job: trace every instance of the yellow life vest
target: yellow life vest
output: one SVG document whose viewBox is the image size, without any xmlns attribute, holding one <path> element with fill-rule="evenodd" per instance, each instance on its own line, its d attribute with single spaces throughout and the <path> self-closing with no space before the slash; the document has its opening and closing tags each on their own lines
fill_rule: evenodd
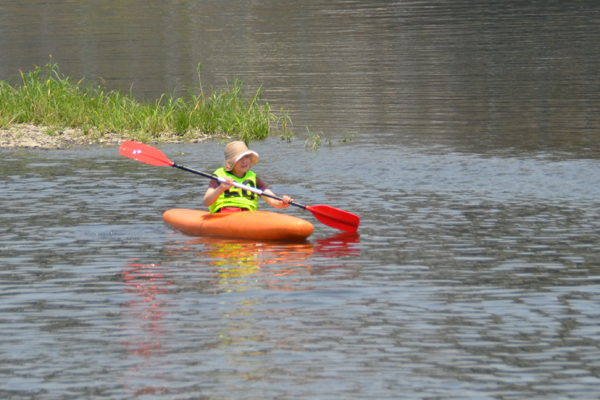
<svg viewBox="0 0 600 400">
<path fill-rule="evenodd" d="M 234 186 L 222 193 L 214 203 L 208 207 L 211 214 L 224 207 L 235 207 L 244 208 L 252 211 L 256 211 L 258 206 L 258 194 Z M 220 168 L 213 173 L 219 177 L 232 177 L 235 181 L 244 185 L 256 188 L 257 182 L 257 178 L 255 173 L 251 171 L 247 171 L 243 178 L 239 178 L 233 174 L 228 172 L 224 168 Z"/>
</svg>

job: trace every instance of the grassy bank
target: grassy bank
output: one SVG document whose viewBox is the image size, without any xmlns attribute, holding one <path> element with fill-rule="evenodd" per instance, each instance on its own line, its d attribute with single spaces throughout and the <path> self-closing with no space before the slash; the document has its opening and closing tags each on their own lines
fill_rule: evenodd
<svg viewBox="0 0 600 400">
<path fill-rule="evenodd" d="M 237 79 L 225 89 L 208 93 L 203 90 L 200 76 L 201 66 L 198 67 L 198 87 L 187 89 L 187 95 L 178 98 L 164 93 L 155 103 L 137 101 L 131 93 L 125 95 L 118 91 L 109 91 L 102 87 L 81 81 L 77 82 L 61 74 L 56 64 L 48 64 L 27 74 L 22 73 L 18 82 L 0 81 L 0 127 L 5 129 L 13 125 L 27 123 L 55 128 L 80 128 L 86 133 L 116 132 L 130 139 L 145 141 L 153 140 L 164 134 L 169 134 L 189 138 L 202 134 L 215 135 L 226 135 L 246 141 L 265 138 L 273 128 L 280 127 L 285 130 L 290 122 L 287 114 L 277 116 L 271 113 L 268 102 L 261 105 L 261 88 L 251 98 L 244 95 L 241 81 Z"/>
</svg>

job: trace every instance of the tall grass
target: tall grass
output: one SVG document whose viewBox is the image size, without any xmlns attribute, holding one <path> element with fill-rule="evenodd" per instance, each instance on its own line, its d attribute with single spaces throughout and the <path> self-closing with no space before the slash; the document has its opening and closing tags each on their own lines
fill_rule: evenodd
<svg viewBox="0 0 600 400">
<path fill-rule="evenodd" d="M 43 126 L 80 128 L 86 133 L 93 131 L 122 133 L 125 137 L 150 140 L 166 133 L 182 136 L 192 136 L 202 133 L 211 135 L 223 134 L 246 141 L 265 138 L 272 128 L 281 125 L 287 130 L 289 115 L 277 116 L 271 113 L 268 102 L 261 106 L 262 87 L 251 98 L 244 95 L 242 82 L 237 78 L 224 89 L 206 94 L 202 87 L 201 76 L 201 65 L 198 66 L 198 87 L 188 89 L 185 96 L 176 98 L 172 95 L 164 94 L 153 103 L 136 101 L 131 92 L 125 95 L 118 91 L 108 91 L 101 86 L 75 81 L 61 74 L 56 64 L 48 64 L 27 74 L 21 73 L 19 82 L 13 85 L 8 81 L 0 81 L 0 129 L 14 124 L 29 123 Z"/>
</svg>

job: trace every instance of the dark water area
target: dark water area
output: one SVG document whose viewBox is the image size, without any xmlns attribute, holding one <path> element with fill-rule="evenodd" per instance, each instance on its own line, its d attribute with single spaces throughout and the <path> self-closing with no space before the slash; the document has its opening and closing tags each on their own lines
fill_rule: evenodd
<svg viewBox="0 0 600 400">
<path fill-rule="evenodd" d="M 238 76 L 252 92 L 262 85 L 264 98 L 275 110 L 288 109 L 299 135 L 306 135 L 306 128 L 337 138 L 352 133 L 393 133 L 393 140 L 424 143 L 443 142 L 462 151 L 480 153 L 501 150 L 513 152 L 549 151 L 568 152 L 578 157 L 598 158 L 597 140 L 600 110 L 600 4 L 589 1 L 550 2 L 546 1 L 454 1 L 450 2 L 348 1 L 151 1 L 143 0 L 90 2 L 78 0 L 35 2 L 4 0 L 0 5 L 0 79 L 5 79 L 49 61 L 49 54 L 67 76 L 86 79 L 153 101 L 161 94 L 197 84 L 197 64 L 202 63 L 203 85 L 218 88 Z"/>
<path fill-rule="evenodd" d="M 457 399 L 597 399 L 600 382 L 600 181 L 598 144 L 600 9 L 593 2 L 524 2 L 208 1 L 63 1 L 25 2 L 6 0 L 0 3 L 0 80 L 52 60 L 69 76 L 99 82 L 149 99 L 194 83 L 197 63 L 203 63 L 203 84 L 218 86 L 238 75 L 250 89 L 263 85 L 263 98 L 274 107 L 289 107 L 298 135 L 290 144 L 275 136 L 250 145 L 262 158 L 253 169 L 277 194 L 288 194 L 301 203 L 329 205 L 361 215 L 358 234 L 345 234 L 321 224 L 309 213 L 294 207 L 279 211 L 310 220 L 316 232 L 302 243 L 276 243 L 193 237 L 174 231 L 163 223 L 161 213 L 171 208 L 201 208 L 207 180 L 172 168 L 152 167 L 120 156 L 116 147 L 94 146 L 53 151 L 0 150 L 0 398 L 15 399 Z M 223 162 L 223 142 L 158 145 L 171 160 L 210 173 Z M 305 150 L 306 126 L 332 141 L 316 151 Z M 347 144 L 338 142 L 352 133 L 356 139 Z"/>
</svg>

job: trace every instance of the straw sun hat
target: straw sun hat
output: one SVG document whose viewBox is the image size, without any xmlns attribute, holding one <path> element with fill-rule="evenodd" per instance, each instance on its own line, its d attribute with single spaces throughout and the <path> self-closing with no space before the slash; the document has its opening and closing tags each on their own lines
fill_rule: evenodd
<svg viewBox="0 0 600 400">
<path fill-rule="evenodd" d="M 250 155 L 251 162 L 250 163 L 250 167 L 254 166 L 259 160 L 259 155 L 254 151 L 248 149 L 244 142 L 240 141 L 234 141 L 229 143 L 225 147 L 224 152 L 226 160 L 223 166 L 226 171 L 230 171 L 234 168 L 235 163 L 245 156 Z"/>
</svg>

